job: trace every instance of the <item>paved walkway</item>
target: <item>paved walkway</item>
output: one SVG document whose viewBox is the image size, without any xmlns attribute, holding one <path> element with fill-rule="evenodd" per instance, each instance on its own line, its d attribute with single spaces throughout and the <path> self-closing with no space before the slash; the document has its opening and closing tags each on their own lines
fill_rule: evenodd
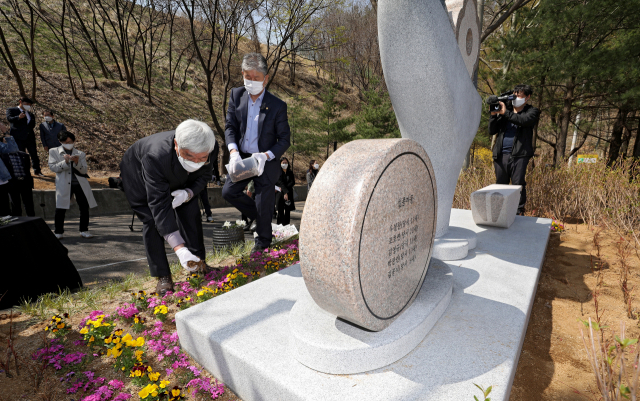
<svg viewBox="0 0 640 401">
<path fill-rule="evenodd" d="M 109 216 L 91 217 L 89 230 L 96 236 L 91 239 L 83 239 L 77 230 L 79 222 L 79 218 L 68 218 L 65 222 L 65 236 L 61 241 L 69 251 L 69 256 L 79 273 L 85 285 L 91 285 L 110 280 L 124 277 L 130 273 L 147 274 L 148 269 L 141 231 L 142 225 L 138 219 L 134 219 L 134 232 L 130 231 L 131 214 Z M 213 224 L 240 219 L 240 213 L 234 208 L 220 208 L 212 210 L 214 219 Z M 291 223 L 299 229 L 304 202 L 296 202 L 296 211 L 291 212 Z M 203 223 L 206 250 L 211 251 L 212 234 L 211 223 Z M 170 262 L 177 260 L 172 250 L 167 247 L 167 253 Z M 245 239 L 250 240 L 254 239 L 252 233 L 247 233 Z M 46 220 L 47 223 L 53 231 L 53 220 Z"/>
</svg>

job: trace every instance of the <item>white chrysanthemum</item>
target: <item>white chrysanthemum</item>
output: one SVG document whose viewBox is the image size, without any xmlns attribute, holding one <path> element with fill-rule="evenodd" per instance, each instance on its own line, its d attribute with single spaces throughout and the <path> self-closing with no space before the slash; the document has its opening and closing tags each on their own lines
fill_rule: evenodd
<svg viewBox="0 0 640 401">
<path fill-rule="evenodd" d="M 242 227 L 246 226 L 246 222 L 243 220 L 236 220 L 236 225 Z"/>
<path fill-rule="evenodd" d="M 224 222 L 223 227 L 227 228 L 230 227 L 231 227 L 231 223 L 227 221 L 225 221 L 225 224 Z"/>
</svg>

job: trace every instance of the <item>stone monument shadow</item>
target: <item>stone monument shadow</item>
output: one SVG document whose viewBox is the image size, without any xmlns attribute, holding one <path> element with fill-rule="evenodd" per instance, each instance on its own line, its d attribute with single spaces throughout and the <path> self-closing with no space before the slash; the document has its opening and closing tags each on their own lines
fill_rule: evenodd
<svg viewBox="0 0 640 401">
<path fill-rule="evenodd" d="M 459 383 L 488 374 L 495 370 L 502 370 L 501 365 L 512 362 L 514 355 L 519 353 L 520 345 L 516 342 L 504 348 L 504 338 L 520 339 L 521 333 L 519 326 L 499 325 L 492 324 L 496 321 L 517 321 L 525 319 L 525 313 L 511 305 L 493 300 L 489 298 L 465 293 L 464 289 L 471 286 L 478 281 L 479 275 L 477 271 L 459 266 L 450 265 L 455 279 L 451 301 L 447 310 L 423 341 L 410 353 L 391 366 L 384 367 L 367 373 L 372 374 L 385 372 L 390 370 L 406 379 L 429 388 L 435 383 L 442 385 Z M 433 369 L 414 369 L 426 358 L 437 361 Z M 456 311 L 465 307 L 465 318 L 461 320 Z M 456 333 L 456 343 L 452 344 L 448 333 Z M 473 355 L 473 362 L 469 364 L 468 355 Z M 455 352 L 442 353 L 445 350 L 450 350 L 454 348 Z M 443 370 L 436 367 L 442 366 Z"/>
</svg>

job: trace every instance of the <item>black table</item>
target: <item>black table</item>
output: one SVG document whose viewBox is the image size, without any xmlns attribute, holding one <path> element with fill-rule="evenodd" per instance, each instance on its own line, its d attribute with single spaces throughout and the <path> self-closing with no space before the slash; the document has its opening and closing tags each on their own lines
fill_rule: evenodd
<svg viewBox="0 0 640 401">
<path fill-rule="evenodd" d="M 60 242 L 41 217 L 19 217 L 16 221 L 0 226 L 0 298 L 0 310 L 19 304 L 25 299 L 37 300 L 38 296 L 50 292 L 56 293 L 66 288 L 71 290 L 82 287 L 82 281 L 77 271 L 68 256 L 68 250 Z"/>
</svg>

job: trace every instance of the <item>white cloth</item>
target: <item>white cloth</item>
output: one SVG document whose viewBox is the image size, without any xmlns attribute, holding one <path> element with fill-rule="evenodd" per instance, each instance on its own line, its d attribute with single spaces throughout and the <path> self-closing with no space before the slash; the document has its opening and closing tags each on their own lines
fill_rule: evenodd
<svg viewBox="0 0 640 401">
<path fill-rule="evenodd" d="M 65 209 L 69 209 L 70 205 L 72 173 L 72 166 L 78 171 L 83 174 L 87 174 L 86 154 L 78 150 L 74 147 L 70 156 L 79 156 L 79 163 L 71 162 L 67 164 L 64 158 L 65 150 L 62 146 L 49 149 L 49 157 L 48 162 L 50 170 L 56 173 L 56 208 Z M 75 175 L 87 199 L 90 208 L 95 208 L 97 205 L 87 178 Z"/>
<path fill-rule="evenodd" d="M 185 190 L 177 190 L 170 193 L 174 197 L 172 202 L 172 206 L 174 209 L 178 207 L 188 200 L 189 196 L 189 193 Z"/>
<path fill-rule="evenodd" d="M 264 170 L 264 168 L 265 164 L 268 159 L 267 155 L 263 153 L 255 153 L 251 155 L 253 156 L 252 157 L 256 159 L 258 163 L 258 176 L 261 176 Z"/>
<path fill-rule="evenodd" d="M 188 267 L 188 263 L 189 261 L 198 262 L 201 260 L 200 259 L 189 251 L 187 247 L 182 247 L 175 252 L 178 257 L 183 268 L 184 268 L 189 271 L 194 271 L 198 268 L 197 267 L 191 268 Z"/>
</svg>

